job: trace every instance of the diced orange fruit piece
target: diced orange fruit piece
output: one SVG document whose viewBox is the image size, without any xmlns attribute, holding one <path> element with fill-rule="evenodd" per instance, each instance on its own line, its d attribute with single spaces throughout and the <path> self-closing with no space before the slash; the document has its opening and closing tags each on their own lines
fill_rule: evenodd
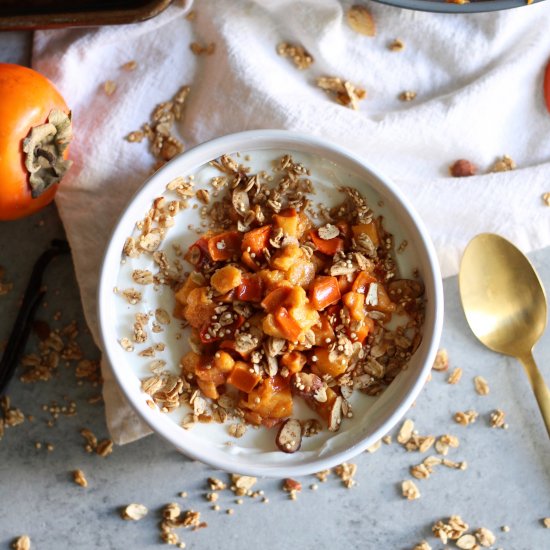
<svg viewBox="0 0 550 550">
<path fill-rule="evenodd" d="M 336 277 L 328 276 L 319 276 L 314 279 L 309 289 L 308 293 L 310 302 L 313 308 L 320 311 L 331 305 L 336 303 L 339 301 L 341 296 L 338 281 Z"/>
<path fill-rule="evenodd" d="M 303 253 L 299 246 L 295 244 L 289 244 L 275 253 L 271 259 L 270 264 L 272 268 L 287 272 L 295 262 L 303 257 Z"/>
<path fill-rule="evenodd" d="M 234 359 L 226 351 L 218 350 L 214 355 L 213 361 L 213 365 L 219 372 L 226 373 L 231 372 L 235 364 Z"/>
<path fill-rule="evenodd" d="M 351 319 L 358 321 L 362 320 L 365 316 L 365 295 L 360 293 L 351 291 L 345 294 L 342 299 L 343 302 L 348 309 L 350 313 Z"/>
<path fill-rule="evenodd" d="M 366 234 L 370 238 L 376 248 L 380 244 L 378 232 L 375 222 L 374 221 L 367 224 L 360 224 L 352 226 L 352 231 L 354 238 L 358 237 L 361 234 Z"/>
<path fill-rule="evenodd" d="M 242 233 L 235 231 L 228 231 L 213 236 L 208 239 L 208 251 L 213 261 L 223 261 L 228 260 L 236 256 L 240 255 L 241 249 Z"/>
<path fill-rule="evenodd" d="M 255 373 L 248 363 L 237 361 L 227 380 L 227 382 L 231 384 L 240 390 L 246 393 L 250 393 L 261 380 L 261 375 Z"/>
<path fill-rule="evenodd" d="M 242 280 L 242 272 L 237 267 L 230 265 L 226 265 L 215 272 L 210 279 L 210 283 L 219 293 L 224 294 L 239 286 Z"/>
<path fill-rule="evenodd" d="M 293 342 L 298 341 L 302 331 L 300 324 L 290 315 L 288 310 L 284 307 L 279 307 L 274 314 L 274 319 L 275 325 L 284 338 Z"/>
<path fill-rule="evenodd" d="M 256 255 L 260 255 L 263 254 L 263 250 L 268 246 L 271 230 L 271 225 L 266 225 L 247 232 L 244 235 L 241 246 L 242 251 L 252 253 Z"/>
<path fill-rule="evenodd" d="M 281 365 L 287 368 L 291 374 L 293 374 L 301 371 L 306 363 L 306 358 L 304 354 L 297 351 L 291 351 L 283 354 L 280 359 Z"/>
<path fill-rule="evenodd" d="M 189 294 L 187 300 L 187 305 L 184 311 L 184 316 L 192 327 L 200 328 L 211 321 L 211 317 L 215 312 L 215 304 L 208 296 L 208 289 L 205 287 L 200 287 L 192 290 Z"/>
<path fill-rule="evenodd" d="M 327 374 L 335 378 L 341 375 L 346 371 L 348 364 L 347 359 L 342 355 L 338 355 L 337 359 L 331 361 L 330 357 L 330 352 L 327 348 L 315 347 L 313 350 L 313 354 L 317 359 L 316 361 L 312 361 L 311 365 L 313 373 L 317 371 L 321 374 Z"/>
<path fill-rule="evenodd" d="M 277 214 L 273 215 L 273 222 L 275 226 L 282 229 L 285 235 L 289 236 L 298 237 L 298 227 L 299 219 L 297 214 L 294 209 L 290 209 Z"/>
<path fill-rule="evenodd" d="M 343 249 L 344 245 L 344 240 L 339 237 L 335 237 L 327 240 L 320 238 L 318 234 L 318 230 L 312 230 L 309 234 L 312 241 L 318 251 L 324 254 L 332 256 Z"/>
</svg>

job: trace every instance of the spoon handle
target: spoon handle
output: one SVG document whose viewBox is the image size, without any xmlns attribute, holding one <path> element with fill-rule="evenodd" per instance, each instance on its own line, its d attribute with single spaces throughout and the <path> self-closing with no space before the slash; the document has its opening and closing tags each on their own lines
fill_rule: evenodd
<svg viewBox="0 0 550 550">
<path fill-rule="evenodd" d="M 519 358 L 524 367 L 527 374 L 540 409 L 549 436 L 550 438 L 550 391 L 543 378 L 533 358 L 532 352 L 531 352 Z"/>
</svg>

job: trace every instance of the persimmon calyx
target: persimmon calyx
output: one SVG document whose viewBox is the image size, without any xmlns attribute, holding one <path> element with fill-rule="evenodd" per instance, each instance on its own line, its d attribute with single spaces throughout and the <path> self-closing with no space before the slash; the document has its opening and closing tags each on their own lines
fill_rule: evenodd
<svg viewBox="0 0 550 550">
<path fill-rule="evenodd" d="M 33 127 L 23 142 L 23 151 L 25 155 L 25 166 L 28 172 L 32 197 L 36 198 L 53 185 L 59 183 L 72 164 L 71 160 L 64 159 L 63 155 L 72 138 L 72 132 L 71 113 L 67 114 L 58 109 L 53 109 L 50 113 L 46 123 Z"/>
</svg>

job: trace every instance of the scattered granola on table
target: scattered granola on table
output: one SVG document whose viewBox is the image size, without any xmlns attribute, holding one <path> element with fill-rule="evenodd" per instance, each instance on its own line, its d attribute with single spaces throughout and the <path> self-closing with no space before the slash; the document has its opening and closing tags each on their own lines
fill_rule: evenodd
<svg viewBox="0 0 550 550">
<path fill-rule="evenodd" d="M 409 91 L 404 91 L 400 93 L 398 97 L 400 101 L 407 102 L 413 101 L 416 97 L 417 95 L 418 94 L 414 91 L 407 90 Z"/>
<path fill-rule="evenodd" d="M 15 540 L 13 541 L 12 546 L 13 550 L 30 550 L 31 548 L 31 540 L 29 536 L 27 535 L 22 535 Z"/>
<path fill-rule="evenodd" d="M 393 52 L 399 52 L 404 50 L 405 48 L 405 43 L 400 39 L 396 38 L 388 45 L 388 49 Z"/>
<path fill-rule="evenodd" d="M 88 487 L 88 482 L 83 471 L 79 469 L 78 469 L 73 472 L 73 479 L 75 483 L 76 484 L 84 488 Z"/>
<path fill-rule="evenodd" d="M 294 44 L 283 42 L 277 45 L 277 52 L 279 56 L 290 58 L 296 67 L 301 70 L 309 68 L 313 64 L 314 60 L 304 47 L 298 44 Z"/>
<path fill-rule="evenodd" d="M 140 130 L 130 132 L 125 139 L 130 142 L 140 142 L 147 137 L 149 143 L 151 152 L 160 164 L 168 161 L 184 150 L 183 143 L 172 134 L 172 128 L 175 122 L 182 118 L 185 102 L 190 91 L 190 86 L 184 84 L 176 93 L 171 100 L 164 102 L 158 104 L 151 114 L 150 123 L 143 124 Z"/>
<path fill-rule="evenodd" d="M 490 168 L 489 172 L 502 172 L 514 170 L 516 168 L 516 164 L 512 158 L 507 155 L 503 155 L 500 159 L 496 160 L 492 167 Z"/>
<path fill-rule="evenodd" d="M 356 110 L 358 109 L 358 101 L 365 99 L 367 95 L 364 89 L 356 86 L 349 82 L 337 77 L 321 77 L 317 79 L 317 86 L 324 90 L 336 100 L 340 104 Z"/>
</svg>

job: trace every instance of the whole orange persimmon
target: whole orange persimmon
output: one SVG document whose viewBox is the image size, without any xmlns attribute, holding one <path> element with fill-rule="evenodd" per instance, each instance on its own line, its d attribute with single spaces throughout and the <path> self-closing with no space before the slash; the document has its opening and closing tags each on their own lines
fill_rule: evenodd
<svg viewBox="0 0 550 550">
<path fill-rule="evenodd" d="M 50 81 L 38 72 L 28 68 L 11 64 L 0 64 L 0 220 L 10 220 L 29 215 L 41 209 L 53 200 L 57 187 L 71 163 L 67 158 L 67 148 L 72 135 L 71 114 L 63 98 Z"/>
</svg>

